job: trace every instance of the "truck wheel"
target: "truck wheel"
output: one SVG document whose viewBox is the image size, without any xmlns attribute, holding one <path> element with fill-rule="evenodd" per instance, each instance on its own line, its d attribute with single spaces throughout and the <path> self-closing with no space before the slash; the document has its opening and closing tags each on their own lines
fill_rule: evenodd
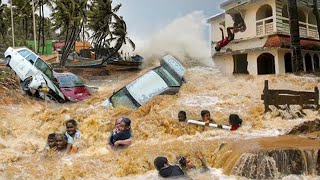
<svg viewBox="0 0 320 180">
<path fill-rule="evenodd" d="M 24 80 L 21 84 L 22 89 L 25 93 L 26 92 L 27 95 L 32 96 L 32 94 L 30 90 L 29 86 L 32 80 L 32 78 L 28 78 Z"/>
<path fill-rule="evenodd" d="M 9 56 L 5 58 L 6 62 L 6 66 L 10 67 L 9 62 L 10 64 L 11 57 Z"/>
</svg>

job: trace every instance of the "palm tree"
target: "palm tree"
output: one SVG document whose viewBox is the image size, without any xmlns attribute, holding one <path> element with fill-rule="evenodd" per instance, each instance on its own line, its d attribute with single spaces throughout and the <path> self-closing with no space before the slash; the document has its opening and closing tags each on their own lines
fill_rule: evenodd
<svg viewBox="0 0 320 180">
<path fill-rule="evenodd" d="M 317 0 L 313 0 L 313 12 L 316 18 L 317 24 L 317 26 L 319 38 L 320 40 L 320 19 L 318 7 L 318 3 Z"/>
<path fill-rule="evenodd" d="M 121 5 L 121 4 L 116 5 L 113 9 L 112 6 L 112 0 L 94 0 L 90 8 L 90 11 L 88 15 L 88 27 L 94 32 L 92 36 L 91 35 L 92 41 L 93 45 L 94 43 L 96 54 L 96 59 L 97 57 L 102 54 L 96 52 L 100 49 L 103 48 L 107 49 L 109 54 L 112 53 L 108 50 L 110 50 L 110 41 L 107 39 L 113 38 L 113 36 L 111 30 L 111 24 L 114 17 L 117 17 L 116 12 L 120 9 Z"/>
<path fill-rule="evenodd" d="M 296 72 L 305 70 L 303 68 L 303 66 L 302 57 L 300 44 L 299 25 L 299 19 L 298 14 L 297 1 L 295 0 L 288 0 L 288 11 L 290 27 L 291 45 L 292 56 L 293 64 L 293 71 Z"/>
<path fill-rule="evenodd" d="M 135 49 L 135 43 L 128 37 L 127 28 L 125 21 L 124 21 L 122 16 L 119 17 L 115 16 L 116 20 L 112 25 L 113 31 L 112 30 L 113 38 L 109 40 L 115 40 L 116 42 L 116 43 L 113 49 L 115 54 L 116 53 L 119 52 L 119 51 L 123 45 L 127 43 L 128 42 L 132 47 L 134 51 Z"/>
<path fill-rule="evenodd" d="M 70 52 L 73 48 L 76 40 L 78 38 L 82 28 L 87 18 L 87 1 L 89 0 L 57 0 L 55 6 L 54 11 L 52 15 L 54 20 L 54 29 L 60 29 L 61 31 L 60 35 L 65 35 L 65 45 L 62 52 L 62 55 L 60 63 L 61 66 L 64 66 L 67 58 Z"/>
</svg>

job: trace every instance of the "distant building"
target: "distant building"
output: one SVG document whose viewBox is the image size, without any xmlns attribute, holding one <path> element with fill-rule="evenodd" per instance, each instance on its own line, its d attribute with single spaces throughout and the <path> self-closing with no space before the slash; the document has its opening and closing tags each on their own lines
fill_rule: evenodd
<svg viewBox="0 0 320 180">
<path fill-rule="evenodd" d="M 292 72 L 292 67 L 290 49 L 289 22 L 288 17 L 287 4 L 286 0 L 227 0 L 220 6 L 225 12 L 207 19 L 211 26 L 212 58 L 221 71 L 227 74 L 238 73 L 248 73 L 253 75 L 262 74 L 276 74 Z M 298 8 L 300 28 L 301 45 L 303 58 L 304 71 L 318 71 L 320 68 L 319 55 L 320 57 L 320 43 L 317 31 L 316 19 L 312 11 L 312 0 L 298 0 Z M 226 36 L 226 28 L 233 26 L 234 23 L 231 14 L 240 13 L 245 21 L 246 27 L 246 31 L 235 33 L 235 39 L 231 42 L 219 52 L 216 52 L 214 48 L 216 43 L 221 40 L 221 34 L 219 27 L 223 28 Z"/>
</svg>

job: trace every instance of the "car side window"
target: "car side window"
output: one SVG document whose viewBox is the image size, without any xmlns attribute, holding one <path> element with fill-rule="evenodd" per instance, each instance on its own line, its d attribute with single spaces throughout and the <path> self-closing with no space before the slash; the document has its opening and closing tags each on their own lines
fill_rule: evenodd
<svg viewBox="0 0 320 180">
<path fill-rule="evenodd" d="M 53 72 L 52 70 L 42 59 L 38 58 L 34 66 L 44 73 L 46 75 L 51 79 L 53 79 Z"/>
<path fill-rule="evenodd" d="M 35 60 L 36 60 L 37 56 L 32 53 L 33 54 L 30 54 L 27 58 L 26 56 L 26 60 L 30 62 L 32 64 L 34 64 Z"/>
<path fill-rule="evenodd" d="M 26 49 L 18 51 L 19 54 L 25 58 L 26 57 L 30 54 L 31 54 L 31 51 L 30 51 Z"/>
</svg>

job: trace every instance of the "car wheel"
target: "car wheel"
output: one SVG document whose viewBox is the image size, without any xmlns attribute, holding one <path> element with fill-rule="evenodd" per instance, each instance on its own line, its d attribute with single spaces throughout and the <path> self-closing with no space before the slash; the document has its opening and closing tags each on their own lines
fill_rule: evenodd
<svg viewBox="0 0 320 180">
<path fill-rule="evenodd" d="M 10 67 L 9 62 L 10 64 L 11 57 L 9 56 L 5 58 L 6 62 L 6 66 Z"/>
<path fill-rule="evenodd" d="M 29 86 L 32 80 L 32 78 L 28 78 L 22 82 L 21 85 L 23 91 L 27 93 L 26 94 L 30 95 L 31 97 L 32 95 L 32 94 L 30 90 Z"/>
</svg>

